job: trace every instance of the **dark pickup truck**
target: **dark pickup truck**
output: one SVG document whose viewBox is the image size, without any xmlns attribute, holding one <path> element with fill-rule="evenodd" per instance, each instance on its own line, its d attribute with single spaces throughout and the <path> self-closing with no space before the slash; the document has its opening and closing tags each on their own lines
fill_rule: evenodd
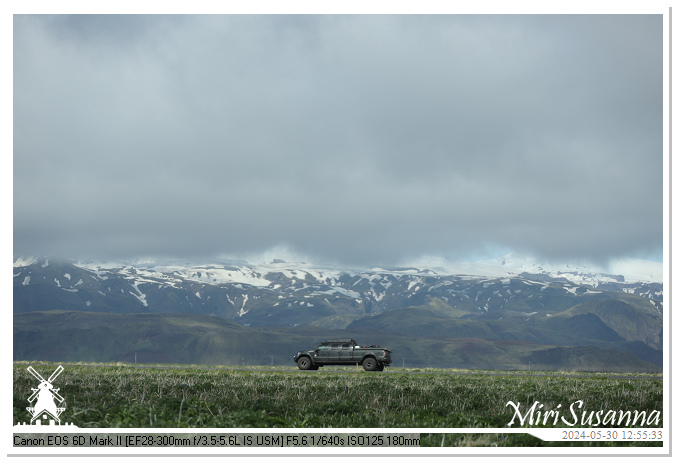
<svg viewBox="0 0 679 464">
<path fill-rule="evenodd" d="M 351 365 L 360 363 L 366 371 L 381 371 L 391 363 L 391 351 L 376 345 L 365 346 L 361 346 L 352 339 L 330 339 L 322 343 L 314 350 L 299 351 L 294 357 L 294 361 L 301 370 L 317 370 L 320 366 L 327 365 Z"/>
</svg>

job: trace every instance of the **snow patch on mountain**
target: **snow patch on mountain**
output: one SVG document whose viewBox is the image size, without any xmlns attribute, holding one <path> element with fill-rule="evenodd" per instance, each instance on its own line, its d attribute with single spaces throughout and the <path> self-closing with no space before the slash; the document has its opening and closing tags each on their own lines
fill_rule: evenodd
<svg viewBox="0 0 679 464">
<path fill-rule="evenodd" d="M 356 299 L 360 298 L 361 294 L 355 291 L 343 288 L 344 287 L 333 287 L 329 289 L 324 291 L 313 292 L 315 294 L 323 295 L 327 295 L 340 294 L 352 298 Z"/>
<path fill-rule="evenodd" d="M 14 260 L 13 267 L 24 267 L 29 266 L 38 262 L 38 258 L 36 257 L 19 257 Z"/>
<path fill-rule="evenodd" d="M 141 302 L 143 306 L 147 307 L 148 305 L 147 301 L 146 300 L 146 295 L 138 289 L 139 282 L 134 282 L 132 285 L 134 289 L 135 289 L 137 293 L 131 292 L 129 293 L 131 294 L 135 297 Z"/>
<path fill-rule="evenodd" d="M 249 311 L 245 310 L 245 305 L 248 300 L 248 295 L 246 294 L 244 295 L 243 296 L 243 301 L 241 307 L 239 311 L 239 316 L 241 316 L 241 317 Z"/>
<path fill-rule="evenodd" d="M 629 258 L 630 259 L 623 259 L 613 260 L 609 267 L 610 274 L 619 274 L 624 276 L 626 281 L 635 282 L 653 282 L 662 283 L 664 272 L 662 263 L 645 260 Z"/>
</svg>

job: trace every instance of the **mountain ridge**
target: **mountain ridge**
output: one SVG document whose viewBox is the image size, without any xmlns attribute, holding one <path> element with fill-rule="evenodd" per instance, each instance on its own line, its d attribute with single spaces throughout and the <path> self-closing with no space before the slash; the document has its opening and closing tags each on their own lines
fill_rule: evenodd
<svg viewBox="0 0 679 464">
<path fill-rule="evenodd" d="M 147 259 L 131 263 L 101 263 L 17 258 L 14 262 L 14 312 L 54 309 L 91 310 L 121 312 L 170 312 L 201 313 L 242 320 L 243 324 L 284 324 L 287 318 L 291 325 L 305 323 L 295 318 L 294 313 L 306 313 L 314 317 L 360 315 L 379 313 L 393 309 L 437 302 L 459 313 L 481 313 L 506 308 L 538 311 L 546 305 L 559 309 L 613 293 L 642 296 L 661 314 L 662 310 L 662 282 L 632 282 L 597 274 L 566 274 L 560 271 L 535 274 L 508 272 L 501 275 L 473 276 L 465 274 L 446 275 L 427 268 L 403 268 L 343 269 L 274 260 L 269 263 L 253 265 L 244 261 L 226 260 L 209 264 L 198 264 L 176 261 L 152 261 Z"/>
</svg>

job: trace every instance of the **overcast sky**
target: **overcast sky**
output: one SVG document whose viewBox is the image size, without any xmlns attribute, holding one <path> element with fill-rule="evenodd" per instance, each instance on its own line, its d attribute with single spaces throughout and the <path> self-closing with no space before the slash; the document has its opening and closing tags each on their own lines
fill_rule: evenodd
<svg viewBox="0 0 679 464">
<path fill-rule="evenodd" d="M 601 261 L 627 256 L 662 258 L 663 227 L 663 157 L 662 16 L 445 16 L 14 16 L 14 92 L 13 225 L 15 254 L 110 258 L 156 255 L 199 257 L 248 254 L 283 248 L 326 262 L 378 265 L 399 264 L 425 255 L 467 260 L 512 251 L 548 258 Z"/>
</svg>

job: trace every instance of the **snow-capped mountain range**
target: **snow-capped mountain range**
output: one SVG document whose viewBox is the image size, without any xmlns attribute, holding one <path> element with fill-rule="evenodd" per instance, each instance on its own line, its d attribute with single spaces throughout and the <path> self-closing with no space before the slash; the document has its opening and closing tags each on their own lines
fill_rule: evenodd
<svg viewBox="0 0 679 464">
<path fill-rule="evenodd" d="M 383 267 L 360 268 L 310 264 L 305 262 L 290 262 L 280 259 L 273 259 L 268 262 L 251 263 L 244 260 L 234 259 L 217 259 L 207 264 L 169 258 L 162 259 L 150 258 L 114 262 L 72 261 L 76 266 L 96 272 L 105 272 L 112 269 L 135 268 L 151 273 L 157 272 L 164 273 L 173 272 L 202 281 L 206 280 L 195 273 L 202 269 L 210 272 L 212 283 L 241 283 L 256 286 L 266 286 L 271 283 L 261 277 L 272 272 L 282 272 L 292 278 L 301 272 L 323 279 L 344 274 L 375 274 L 461 276 L 478 277 L 515 277 L 527 274 L 566 279 L 572 282 L 596 287 L 601 283 L 623 282 L 631 284 L 636 283 L 663 283 L 663 263 L 638 259 L 623 259 L 612 261 L 606 269 L 595 265 L 557 264 L 539 263 L 533 259 L 511 253 L 494 259 L 472 262 L 448 262 L 442 259 L 427 259 L 427 266 L 417 262 L 410 265 L 383 268 Z M 13 264 L 14 268 L 26 267 L 41 262 L 42 267 L 49 266 L 49 258 L 27 257 L 17 257 Z"/>
<path fill-rule="evenodd" d="M 426 268 L 419 266 L 353 269 L 288 262 L 278 259 L 254 264 L 242 260 L 220 259 L 205 265 L 170 259 L 142 259 L 126 262 L 56 261 L 49 258 L 16 258 L 13 264 L 15 295 L 14 312 L 55 309 L 119 312 L 177 312 L 209 314 L 238 320 L 246 325 L 298 325 L 308 323 L 324 324 L 330 327 L 342 327 L 359 317 L 405 307 L 428 305 L 435 301 L 452 309 L 470 313 L 519 308 L 527 314 L 548 306 L 538 302 L 548 295 L 566 298 L 559 306 L 577 304 L 577 300 L 607 292 L 617 292 L 644 297 L 661 313 L 663 295 L 661 263 L 638 260 L 618 263 L 615 274 L 583 266 L 547 266 L 510 254 L 497 259 L 473 263 L 441 263 Z"/>
</svg>

